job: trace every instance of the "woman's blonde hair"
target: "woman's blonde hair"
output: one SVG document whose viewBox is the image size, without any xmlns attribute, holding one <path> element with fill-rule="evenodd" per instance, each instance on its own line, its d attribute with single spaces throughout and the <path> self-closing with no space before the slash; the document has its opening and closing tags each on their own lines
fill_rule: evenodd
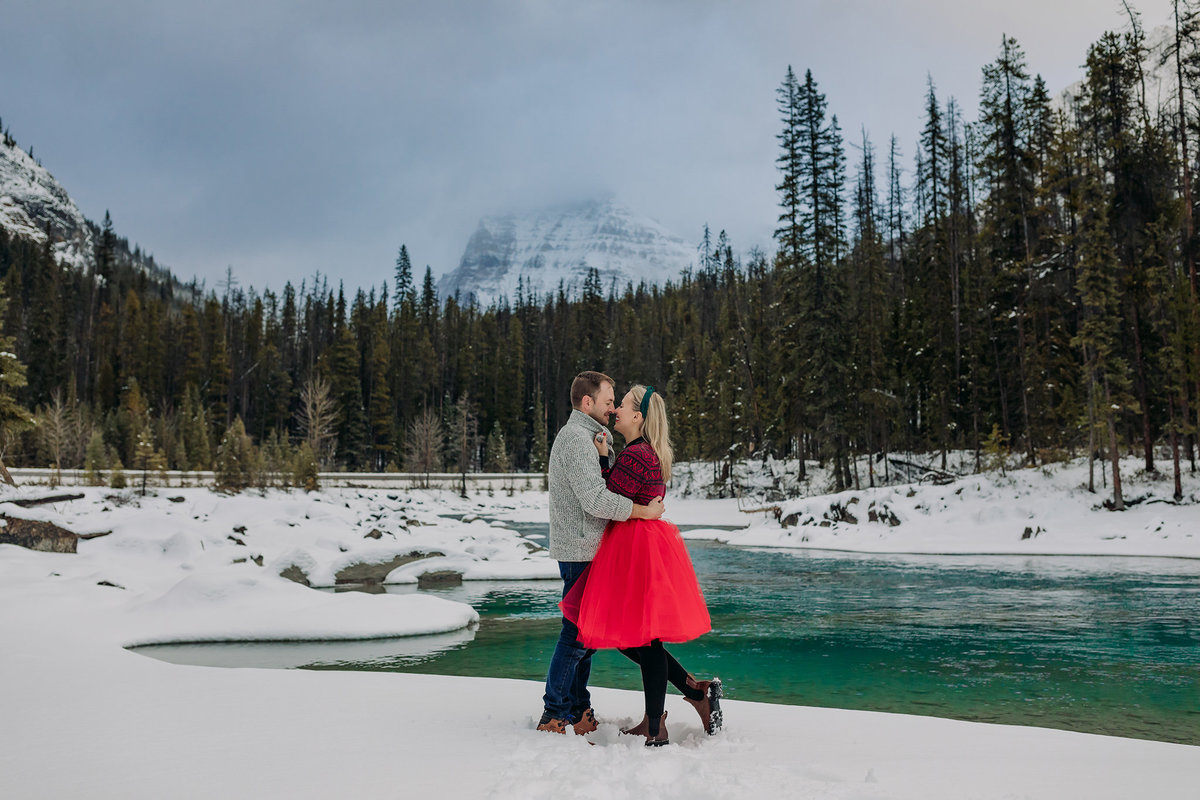
<svg viewBox="0 0 1200 800">
<path fill-rule="evenodd" d="M 664 483 L 670 480 L 673 461 L 673 451 L 670 440 L 668 419 L 664 400 L 658 391 L 654 391 L 650 397 L 648 407 L 643 416 L 643 436 L 654 450 L 659 460 Z M 635 384 L 630 390 L 636 407 L 640 411 L 647 387 Z"/>
</svg>

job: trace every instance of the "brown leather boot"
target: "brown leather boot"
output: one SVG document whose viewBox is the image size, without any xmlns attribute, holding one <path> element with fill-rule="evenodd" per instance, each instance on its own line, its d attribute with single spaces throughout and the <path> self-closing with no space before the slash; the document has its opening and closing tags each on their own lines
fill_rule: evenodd
<svg viewBox="0 0 1200 800">
<path fill-rule="evenodd" d="M 692 705 L 698 713 L 705 731 L 710 735 L 714 734 L 723 725 L 723 714 L 721 710 L 719 701 L 722 696 L 722 685 L 719 678 L 697 682 L 689 673 L 687 684 L 692 688 L 698 689 L 705 694 L 701 700 L 693 700 L 684 696 L 685 701 Z"/>
<path fill-rule="evenodd" d="M 648 716 L 644 715 L 643 716 L 642 720 L 635 726 L 628 728 L 621 728 L 620 733 L 625 735 L 638 736 L 648 736 Z"/>
<path fill-rule="evenodd" d="M 566 719 L 551 718 L 544 714 L 537 727 L 537 731 L 543 731 L 565 735 Z"/>
<path fill-rule="evenodd" d="M 620 731 L 621 734 L 646 737 L 647 741 L 647 746 L 651 744 L 649 729 L 648 717 L 644 714 L 642 720 L 636 725 L 630 728 L 622 728 Z M 654 738 L 663 740 L 657 744 L 668 744 L 665 723 L 667 712 L 664 712 L 660 719 L 659 736 Z"/>
<path fill-rule="evenodd" d="M 669 738 L 667 728 L 665 722 L 667 715 L 665 711 L 659 721 L 659 728 L 658 735 L 651 736 L 647 730 L 645 746 L 652 747 L 664 746 L 669 744 Z"/>
<path fill-rule="evenodd" d="M 590 707 L 580 715 L 580 719 L 572 725 L 575 735 L 585 735 L 597 730 L 598 726 L 593 709 Z"/>
</svg>

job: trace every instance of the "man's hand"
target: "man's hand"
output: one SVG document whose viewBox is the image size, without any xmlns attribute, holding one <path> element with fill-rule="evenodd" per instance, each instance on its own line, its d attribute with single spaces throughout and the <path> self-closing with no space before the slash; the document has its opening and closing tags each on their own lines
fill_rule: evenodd
<svg viewBox="0 0 1200 800">
<path fill-rule="evenodd" d="M 661 518 L 665 510 L 662 497 L 656 497 L 647 505 L 641 505 L 635 504 L 630 519 L 642 519 L 655 520 Z"/>
</svg>

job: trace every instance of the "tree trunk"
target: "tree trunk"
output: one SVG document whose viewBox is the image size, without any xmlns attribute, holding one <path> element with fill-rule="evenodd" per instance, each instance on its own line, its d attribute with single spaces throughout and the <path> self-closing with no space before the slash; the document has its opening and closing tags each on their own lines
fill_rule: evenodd
<svg viewBox="0 0 1200 800">
<path fill-rule="evenodd" d="M 1104 382 L 1106 410 L 1106 416 L 1108 424 L 1109 442 L 1113 482 L 1113 511 L 1125 511 L 1121 487 L 1119 463 L 1120 455 L 1117 433 L 1116 417 L 1112 409 L 1111 394 L 1106 377 Z"/>
<path fill-rule="evenodd" d="M 1028 397 L 1026 353 L 1026 344 L 1024 330 L 1024 311 L 1023 303 L 1017 314 L 1019 367 L 1020 371 L 1022 418 L 1026 434 L 1026 446 L 1028 465 L 1032 467 L 1037 467 L 1028 403 Z"/>
<path fill-rule="evenodd" d="M 0 459 L 0 480 L 12 487 L 16 487 L 16 484 L 8 470 L 4 464 L 2 459 Z"/>
<path fill-rule="evenodd" d="M 1141 406 L 1142 418 L 1142 432 L 1145 466 L 1147 472 L 1155 472 L 1148 397 L 1149 391 L 1146 379 L 1142 340 L 1140 334 L 1140 320 L 1136 303 L 1131 305 L 1132 317 L 1132 327 L 1135 349 L 1135 362 L 1137 379 L 1138 399 Z"/>
<path fill-rule="evenodd" d="M 1169 397 L 1170 438 L 1172 454 L 1174 490 L 1173 498 L 1177 503 L 1182 499 L 1183 495 L 1182 491 L 1178 434 L 1175 416 L 1175 404 L 1174 397 Z"/>
</svg>

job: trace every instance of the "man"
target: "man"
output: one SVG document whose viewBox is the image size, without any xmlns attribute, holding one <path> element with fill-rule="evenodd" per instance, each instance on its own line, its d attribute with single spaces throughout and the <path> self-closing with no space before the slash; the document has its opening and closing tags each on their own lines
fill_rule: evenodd
<svg viewBox="0 0 1200 800">
<path fill-rule="evenodd" d="M 604 426 L 615 411 L 615 384 L 611 377 L 591 370 L 575 377 L 571 387 L 572 414 L 554 440 L 549 459 L 549 556 L 559 561 L 564 598 L 595 555 L 608 520 L 659 519 L 664 512 L 661 496 L 644 506 L 608 491 L 600 470 L 598 454 L 593 442 L 598 434 L 610 436 Z M 587 686 L 593 652 L 578 642 L 578 628 L 565 617 L 548 672 L 543 714 L 537 729 L 564 734 L 569 723 L 580 736 L 597 728 Z"/>
</svg>

